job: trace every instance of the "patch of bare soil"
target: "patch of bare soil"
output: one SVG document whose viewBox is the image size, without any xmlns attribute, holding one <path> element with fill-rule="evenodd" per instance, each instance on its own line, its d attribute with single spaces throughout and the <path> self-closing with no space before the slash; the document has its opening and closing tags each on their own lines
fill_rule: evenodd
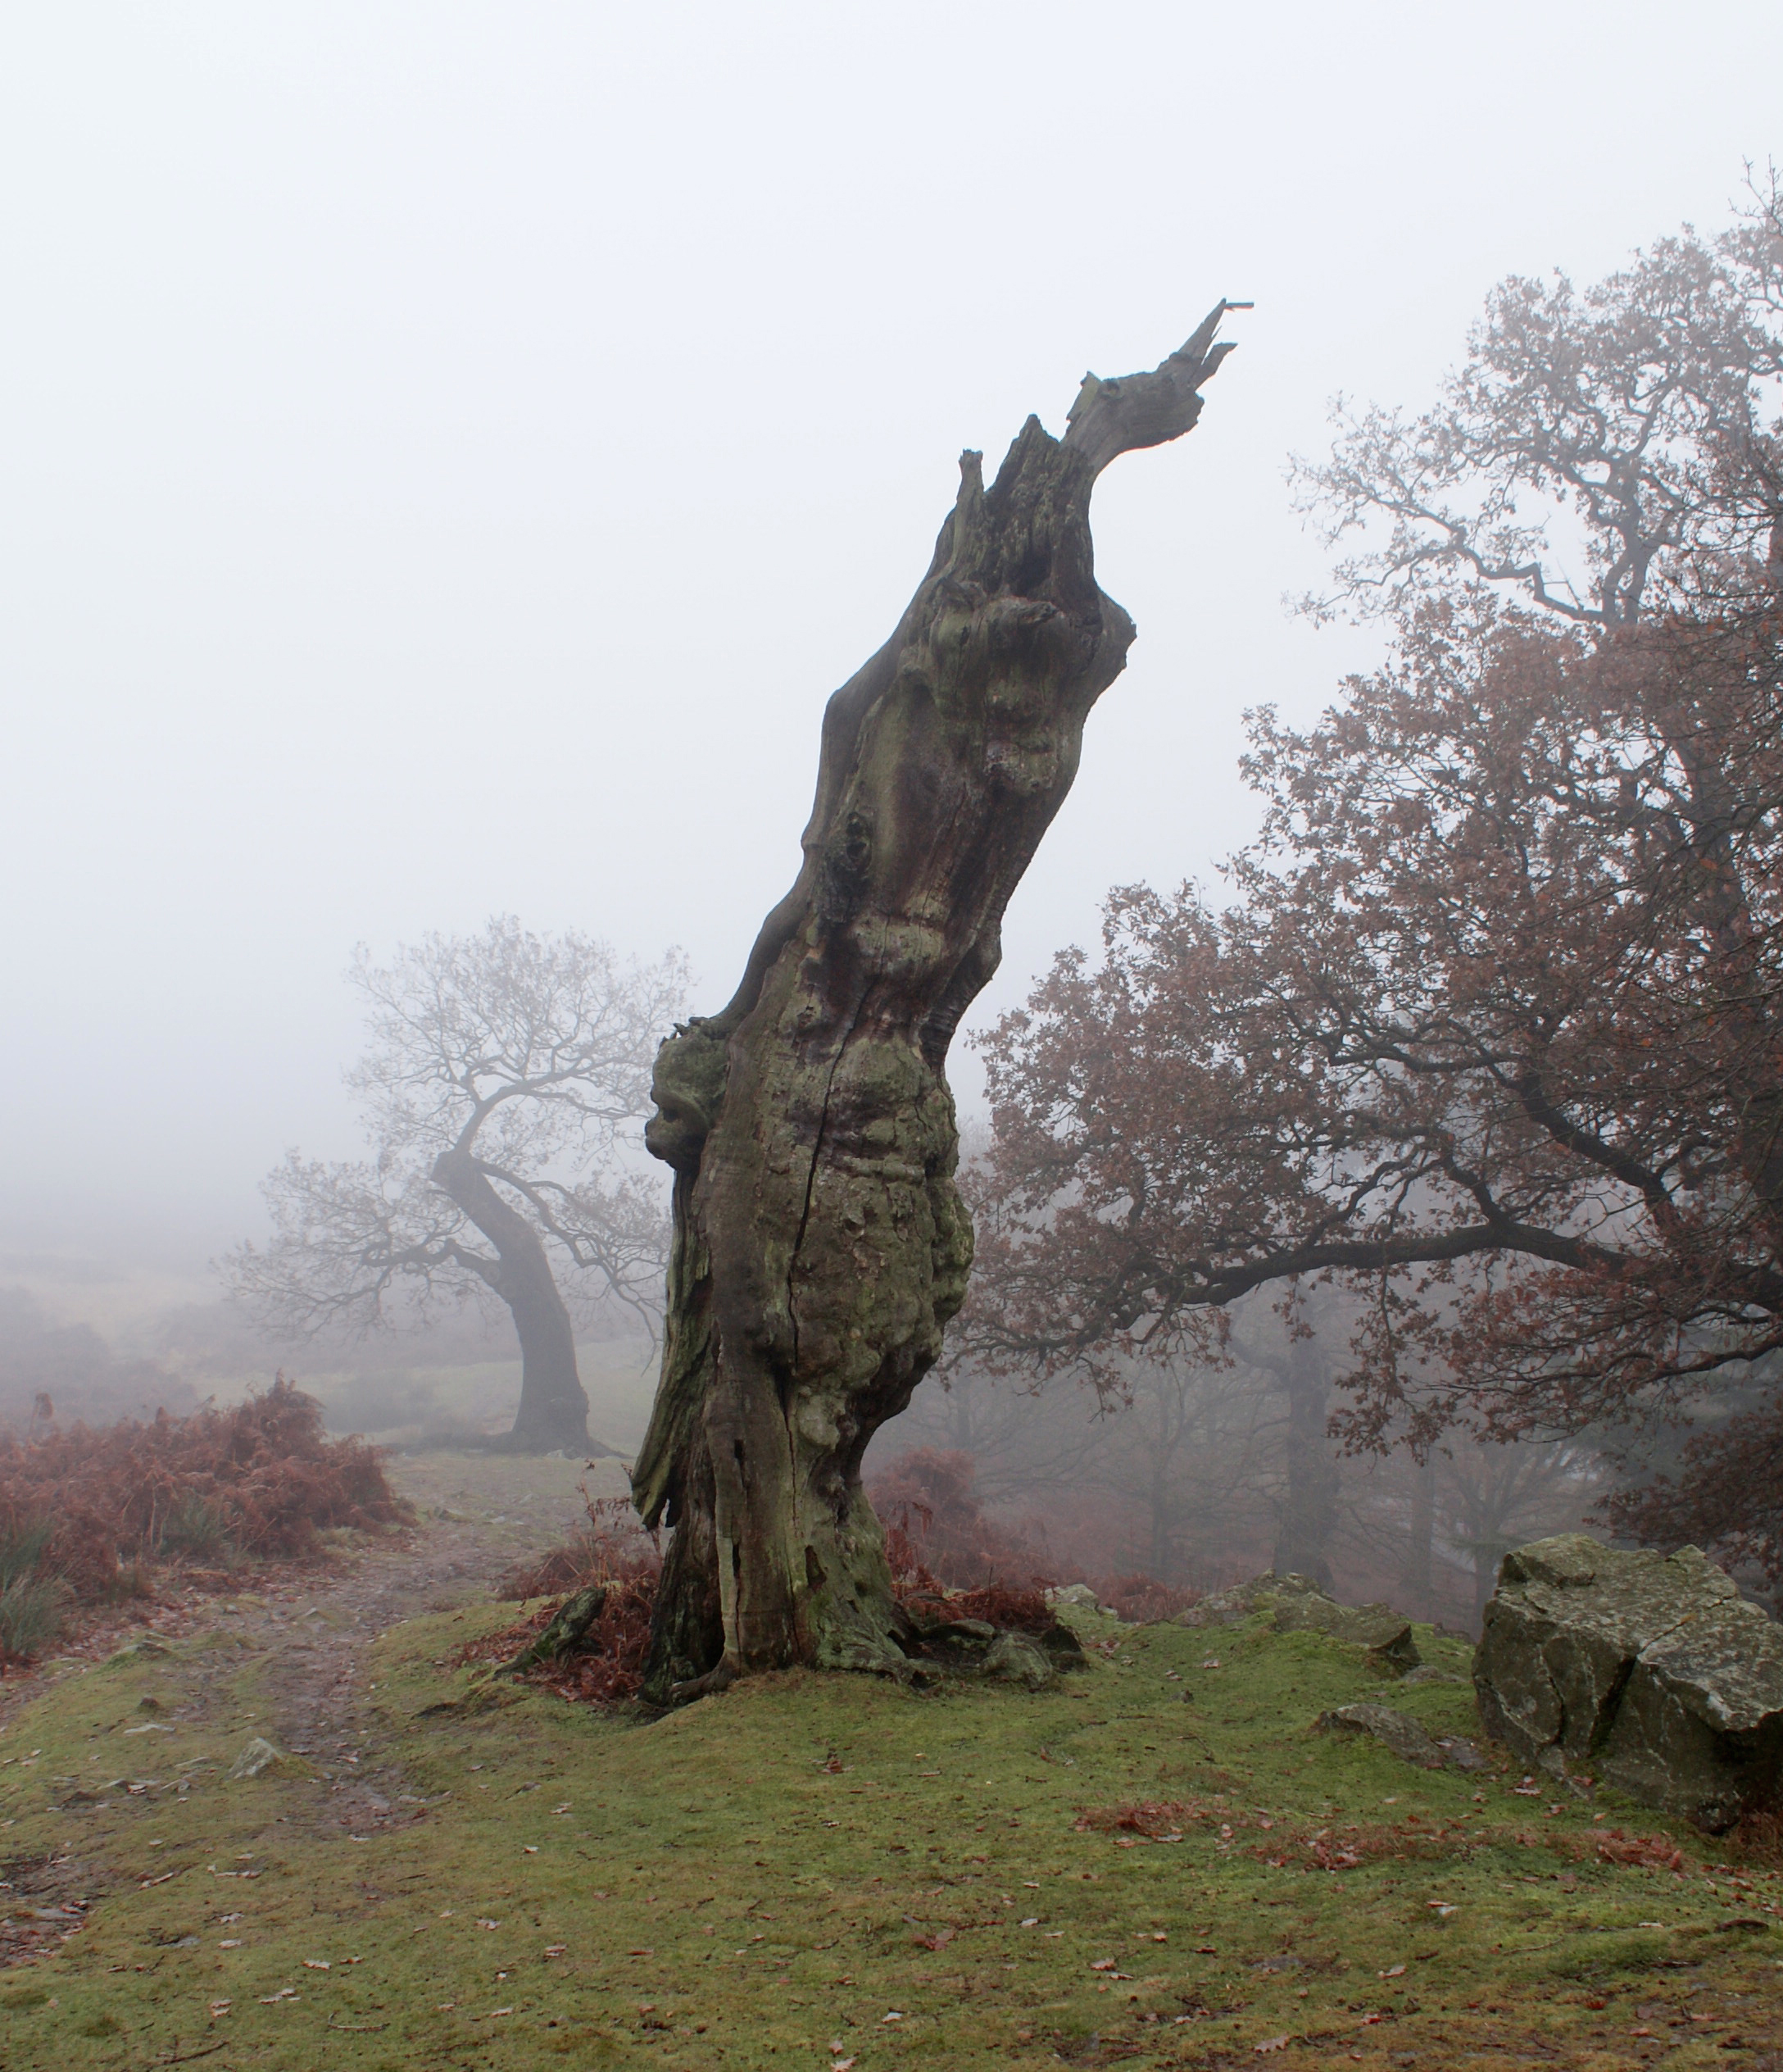
<svg viewBox="0 0 1783 2072">
<path fill-rule="evenodd" d="M 355 1554 L 322 1588 L 307 1577 L 218 1607 L 218 1615 L 252 1652 L 264 1655 L 259 1681 L 273 1708 L 269 1738 L 286 1752 L 307 1759 L 329 1783 L 318 1816 L 322 1831 L 364 1835 L 415 1817 L 418 1805 L 398 1770 L 380 1761 L 363 1729 L 365 1654 L 381 1635 L 407 1618 L 487 1600 L 497 1579 L 517 1561 L 536 1559 L 561 1540 L 583 1516 L 582 1477 L 623 1480 L 616 1467 L 492 1456 L 433 1456 L 392 1461 L 389 1479 L 416 1508 L 417 1526 Z"/>
</svg>

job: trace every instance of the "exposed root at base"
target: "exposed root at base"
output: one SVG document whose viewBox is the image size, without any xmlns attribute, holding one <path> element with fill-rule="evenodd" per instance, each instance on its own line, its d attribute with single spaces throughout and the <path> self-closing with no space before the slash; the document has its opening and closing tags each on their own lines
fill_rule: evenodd
<svg viewBox="0 0 1783 2072">
<path fill-rule="evenodd" d="M 723 1692 L 739 1679 L 743 1673 L 734 1656 L 728 1651 L 714 1668 L 700 1676 L 671 1686 L 669 1702 L 673 1707 L 694 1702 L 701 1697 Z"/>
</svg>

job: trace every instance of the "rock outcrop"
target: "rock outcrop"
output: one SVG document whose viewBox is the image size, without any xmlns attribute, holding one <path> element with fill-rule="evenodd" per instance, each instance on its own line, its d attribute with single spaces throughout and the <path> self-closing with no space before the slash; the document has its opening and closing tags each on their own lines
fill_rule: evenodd
<svg viewBox="0 0 1783 2072">
<path fill-rule="evenodd" d="M 1270 1611 L 1277 1631 L 1313 1630 L 1364 1649 L 1378 1667 L 1401 1674 L 1420 1663 L 1409 1620 L 1382 1603 L 1352 1606 L 1341 1604 L 1309 1579 L 1293 1574 L 1277 1575 L 1271 1572 L 1205 1598 L 1180 1614 L 1176 1623 L 1194 1629 L 1235 1624 L 1258 1613 Z"/>
<path fill-rule="evenodd" d="M 1505 1556 L 1475 1657 L 1474 1679 L 1486 1731 L 1554 1775 L 1584 1771 L 1654 1808 L 1680 1815 L 1709 1832 L 1721 1832 L 1752 1809 L 1775 1802 L 1783 1768 L 1783 1628 L 1741 1598 L 1731 1579 L 1692 1547 L 1670 1555 L 1612 1549 L 1577 1534 L 1537 1541 Z"/>
</svg>

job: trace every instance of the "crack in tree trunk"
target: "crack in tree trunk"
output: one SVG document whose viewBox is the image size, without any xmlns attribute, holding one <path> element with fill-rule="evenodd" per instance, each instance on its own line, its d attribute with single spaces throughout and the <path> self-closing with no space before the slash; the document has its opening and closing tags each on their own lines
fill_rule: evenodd
<svg viewBox="0 0 1783 2072">
<path fill-rule="evenodd" d="M 1002 911 L 1073 780 L 1087 712 L 1123 667 L 1133 625 L 1095 583 L 1087 507 L 1096 474 L 1119 452 L 1181 436 L 1200 415 L 1200 390 L 1229 348 L 1212 342 L 1224 304 L 1155 371 L 1109 383 L 1087 376 L 1061 441 L 1030 417 L 987 491 L 977 453 L 962 456 L 960 490 L 925 578 L 892 638 L 828 703 L 815 798 L 797 881 L 764 923 L 737 994 L 723 1012 L 682 1026 L 659 1053 L 647 1142 L 677 1173 L 662 1370 L 650 1429 L 633 1471 L 634 1499 L 646 1522 L 675 1529 L 660 1585 L 646 1692 L 659 1702 L 722 1687 L 739 1674 L 798 1663 L 909 1673 L 879 1526 L 860 1487 L 860 1463 L 874 1431 L 908 1405 L 965 1292 L 973 1233 L 954 1180 L 959 1140 L 944 1059 L 961 1014 L 997 967 Z"/>
</svg>

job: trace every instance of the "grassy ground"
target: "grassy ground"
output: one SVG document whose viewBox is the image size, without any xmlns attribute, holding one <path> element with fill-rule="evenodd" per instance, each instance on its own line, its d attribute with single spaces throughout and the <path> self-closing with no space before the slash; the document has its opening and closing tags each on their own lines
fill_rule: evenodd
<svg viewBox="0 0 1783 2072">
<path fill-rule="evenodd" d="M 1521 1794 L 1516 1773 L 1427 1773 L 1310 1725 L 1322 1708 L 1359 1697 L 1391 1700 L 1441 1733 L 1472 1729 L 1466 1684 L 1384 1688 L 1351 1650 L 1315 1635 L 1124 1629 L 1090 1613 L 1079 1629 L 1109 1651 L 1052 1693 L 966 1685 L 919 1696 L 858 1677 L 765 1679 L 652 1724 L 597 1717 L 535 1690 L 491 1692 L 447 1664 L 457 1645 L 513 1612 L 481 1606 L 406 1620 L 370 1647 L 347 1741 L 280 1774 L 228 1782 L 225 1768 L 277 1711 L 278 1654 L 219 1627 L 54 1680 L 0 1733 L 0 1843 L 16 1916 L 84 1882 L 86 1925 L 0 1975 L 0 2065 L 135 2067 L 211 2060 L 218 2067 L 855 2067 L 1087 2065 L 1765 2065 L 1783 2038 L 1783 1974 L 1772 1872 L 1717 1870 L 1723 1847 L 1626 1808 Z M 1613 1829 L 1682 1844 L 1686 1873 L 1603 1861 L 1597 1843 Z M 1141 1802 L 1159 1838 L 1080 1820 Z M 1463 1646 L 1420 1632 L 1427 1660 L 1463 1671 Z M 329 1606 L 320 1596 L 305 1616 L 325 1653 Z"/>
</svg>

